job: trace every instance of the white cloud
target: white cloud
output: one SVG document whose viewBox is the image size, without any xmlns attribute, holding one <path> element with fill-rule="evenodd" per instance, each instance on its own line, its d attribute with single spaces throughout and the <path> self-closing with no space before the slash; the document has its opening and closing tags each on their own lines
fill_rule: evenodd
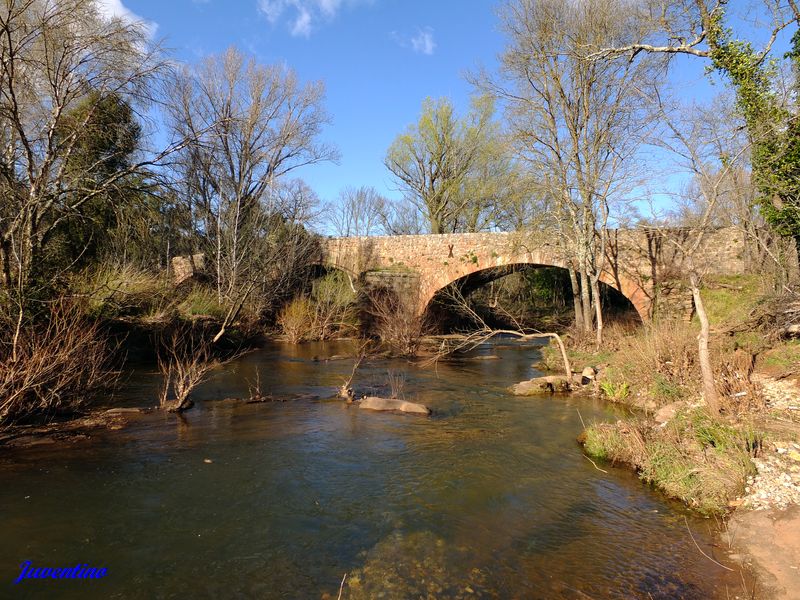
<svg viewBox="0 0 800 600">
<path fill-rule="evenodd" d="M 309 37 L 312 32 L 319 27 L 320 21 L 329 21 L 336 17 L 344 5 L 351 7 L 360 4 L 368 4 L 375 0 L 258 0 L 258 9 L 267 19 L 273 25 L 285 18 L 291 35 Z"/>
<path fill-rule="evenodd" d="M 309 37 L 311 32 L 311 23 L 312 19 L 311 14 L 307 8 L 301 5 L 298 9 L 298 14 L 291 27 L 291 34 L 294 36 L 298 36 Z"/>
<path fill-rule="evenodd" d="M 122 0 L 98 0 L 97 4 L 100 12 L 104 16 L 108 19 L 116 18 L 133 23 L 141 23 L 144 27 L 147 34 L 150 38 L 154 37 L 158 28 L 158 24 L 154 22 L 142 18 L 134 13 L 123 4 Z"/>
<path fill-rule="evenodd" d="M 433 34 L 433 29 L 427 26 L 424 30 L 420 29 L 416 35 L 412 37 L 410 41 L 412 47 L 415 52 L 427 55 L 432 55 L 437 47 Z"/>
</svg>

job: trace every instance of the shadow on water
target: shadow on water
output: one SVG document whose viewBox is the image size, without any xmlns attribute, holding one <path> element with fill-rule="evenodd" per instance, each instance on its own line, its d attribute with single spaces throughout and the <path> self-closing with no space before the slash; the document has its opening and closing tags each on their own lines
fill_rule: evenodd
<svg viewBox="0 0 800 600">
<path fill-rule="evenodd" d="M 533 376 L 538 348 L 501 339 L 469 356 L 423 369 L 401 360 L 367 362 L 355 377 L 356 392 L 386 393 L 388 371 L 404 375 L 404 396 L 434 408 L 433 419 L 371 412 L 326 400 L 351 372 L 352 360 L 314 360 L 350 352 L 348 344 L 275 345 L 244 357 L 219 372 L 197 393 L 198 407 L 180 418 L 155 412 L 122 431 L 105 433 L 89 441 L 58 448 L 33 448 L 0 458 L 1 590 L 25 597 L 151 598 L 191 597 L 336 598 L 343 573 L 349 573 L 344 598 L 708 598 L 721 597 L 740 584 L 699 554 L 687 532 L 682 508 L 653 492 L 624 469 L 595 470 L 574 441 L 583 420 L 615 419 L 614 408 L 595 400 L 558 397 L 515 398 L 506 393 L 508 384 Z M 27 581 L 11 586 L 24 560 L 52 568 L 87 563 L 108 568 L 108 577 L 98 581 Z M 119 401 L 132 406 L 152 404 L 158 380 L 154 373 L 135 373 Z M 219 401 L 228 397 L 243 397 L 257 376 L 264 392 L 287 398 L 288 402 L 246 405 Z M 687 515 L 696 538 L 708 554 L 714 553 L 708 523 Z"/>
</svg>

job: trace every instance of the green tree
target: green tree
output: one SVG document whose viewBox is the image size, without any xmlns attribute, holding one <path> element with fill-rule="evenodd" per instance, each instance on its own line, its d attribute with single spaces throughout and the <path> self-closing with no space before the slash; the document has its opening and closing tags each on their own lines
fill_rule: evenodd
<svg viewBox="0 0 800 600">
<path fill-rule="evenodd" d="M 425 99 L 419 119 L 395 139 L 389 148 L 384 162 L 397 181 L 406 198 L 424 215 L 431 233 L 480 230 L 492 223 L 496 208 L 505 189 L 500 183 L 509 174 L 510 163 L 498 124 L 493 120 L 494 104 L 489 95 L 473 98 L 471 110 L 466 117 L 459 119 L 450 99 Z"/>
<path fill-rule="evenodd" d="M 55 140 L 56 145 L 72 142 L 72 150 L 63 161 L 64 181 L 72 196 L 71 201 L 76 207 L 70 218 L 63 221 L 47 235 L 63 252 L 68 262 L 86 262 L 95 258 L 101 250 L 103 243 L 118 226 L 123 214 L 137 209 L 132 205 L 141 203 L 143 199 L 140 191 L 148 186 L 143 175 L 128 172 L 121 178 L 113 177 L 118 173 L 130 169 L 132 156 L 139 146 L 141 128 L 130 105 L 115 92 L 104 94 L 93 90 L 71 110 L 66 113 L 64 119 L 57 124 Z M 79 203 L 78 199 L 83 193 L 92 195 L 87 201 Z"/>
<path fill-rule="evenodd" d="M 125 178 L 162 158 L 167 151 L 130 164 L 130 146 L 139 137 L 135 127 L 119 127 L 113 122 L 133 104 L 142 104 L 152 97 L 154 80 L 166 67 L 159 48 L 149 43 L 142 25 L 102 16 L 95 0 L 7 1 L 0 8 L 0 139 L 0 263 L 6 292 L 19 310 L 17 322 L 22 322 L 23 308 L 31 294 L 44 290 L 51 277 L 42 277 L 57 256 L 48 245 L 66 223 L 81 219 L 88 205 L 109 194 Z"/>
</svg>

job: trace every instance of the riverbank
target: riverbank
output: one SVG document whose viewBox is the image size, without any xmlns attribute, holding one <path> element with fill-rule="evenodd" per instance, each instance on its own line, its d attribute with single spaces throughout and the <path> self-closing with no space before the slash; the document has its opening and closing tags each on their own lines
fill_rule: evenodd
<svg viewBox="0 0 800 600">
<path fill-rule="evenodd" d="M 756 597 L 783 599 L 795 598 L 800 587 L 800 378 L 777 379 L 759 375 L 758 380 L 767 399 L 768 417 L 762 424 L 769 433 L 770 442 L 763 448 L 760 456 L 754 459 L 757 473 L 748 479 L 744 494 L 735 502 L 736 508 L 728 520 L 726 528 L 731 550 L 730 557 L 750 566 L 757 572 L 759 587 Z"/>
<path fill-rule="evenodd" d="M 798 341 L 774 339 L 755 356 L 746 353 L 739 344 L 718 340 L 715 353 L 725 409 L 721 417 L 710 420 L 693 381 L 699 381 L 691 356 L 693 338 L 691 326 L 672 325 L 665 333 L 655 326 L 647 332 L 626 333 L 626 338 L 612 342 L 616 349 L 599 354 L 572 352 L 575 363 L 599 365 L 599 388 L 603 397 L 633 409 L 631 415 L 612 423 L 588 423 L 580 439 L 589 456 L 631 466 L 642 479 L 706 515 L 721 519 L 720 545 L 732 561 L 755 575 L 755 588 L 745 586 L 752 597 L 793 598 L 800 587 L 800 387 Z M 548 351 L 545 358 L 557 366 L 556 352 Z M 761 332 L 747 329 L 741 333 L 754 338 Z"/>
</svg>

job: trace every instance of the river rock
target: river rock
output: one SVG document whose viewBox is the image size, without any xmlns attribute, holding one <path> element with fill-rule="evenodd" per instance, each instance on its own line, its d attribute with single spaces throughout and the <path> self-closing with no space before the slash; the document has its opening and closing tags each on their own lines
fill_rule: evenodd
<svg viewBox="0 0 800 600">
<path fill-rule="evenodd" d="M 654 415 L 654 419 L 657 424 L 663 425 L 675 417 L 679 409 L 685 406 L 685 402 L 677 401 L 663 406 L 656 411 Z"/>
<path fill-rule="evenodd" d="M 514 384 L 511 388 L 511 392 L 515 395 L 527 396 L 528 395 L 535 395 L 543 393 L 563 393 L 571 391 L 571 382 L 564 376 L 544 376 Z"/>
<path fill-rule="evenodd" d="M 581 374 L 581 385 L 587 385 L 596 379 L 597 372 L 595 368 L 590 366 L 586 366 L 583 370 Z"/>
<path fill-rule="evenodd" d="M 360 401 L 359 406 L 362 409 L 366 409 L 380 411 L 395 411 L 413 414 L 430 415 L 430 409 L 421 404 L 395 399 L 391 399 L 376 397 L 365 397 Z"/>
</svg>

